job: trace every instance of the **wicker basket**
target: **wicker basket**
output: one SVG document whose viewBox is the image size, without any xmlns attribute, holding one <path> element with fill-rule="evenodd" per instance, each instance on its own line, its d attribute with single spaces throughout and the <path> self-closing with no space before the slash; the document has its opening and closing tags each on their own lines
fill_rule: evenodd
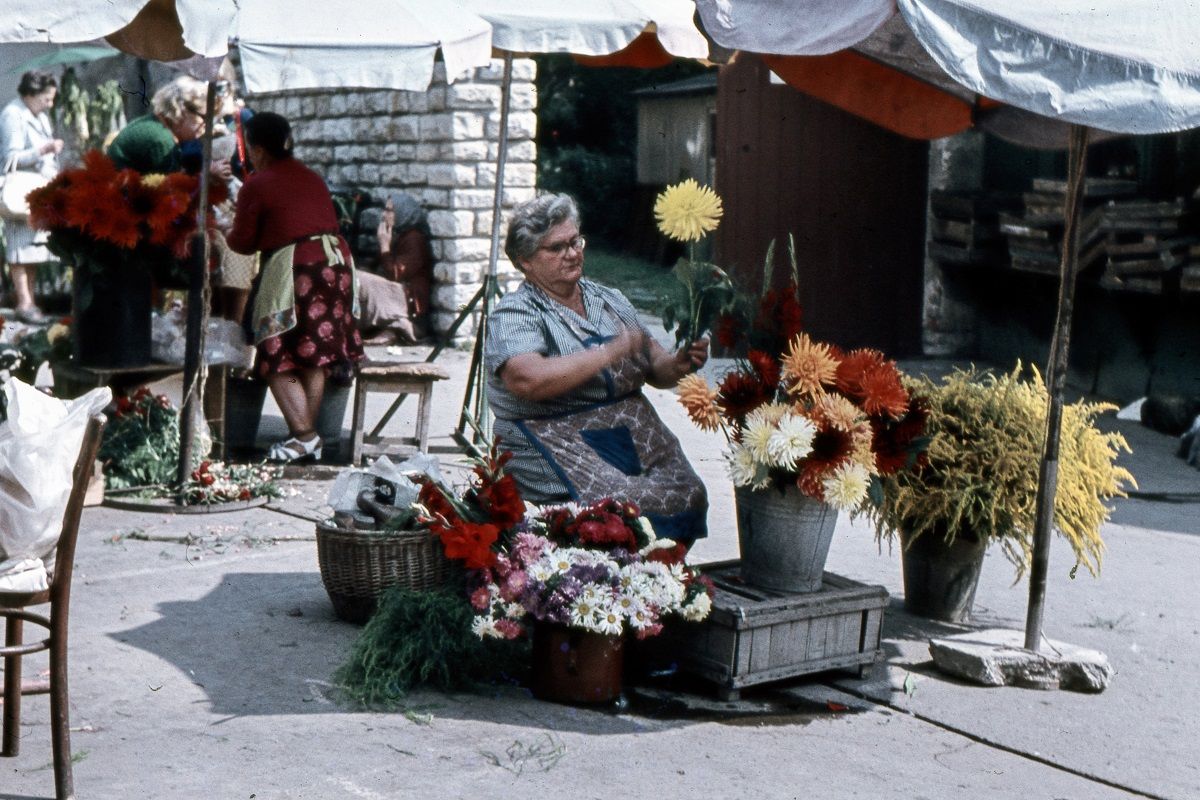
<svg viewBox="0 0 1200 800">
<path fill-rule="evenodd" d="M 346 621 L 364 623 L 375 610 L 377 598 L 389 587 L 396 586 L 414 590 L 426 590 L 440 587 L 452 582 L 461 575 L 461 566 L 446 558 L 441 542 L 429 531 L 350 531 L 324 523 L 317 523 L 316 534 L 320 574 L 337 616 Z"/>
</svg>

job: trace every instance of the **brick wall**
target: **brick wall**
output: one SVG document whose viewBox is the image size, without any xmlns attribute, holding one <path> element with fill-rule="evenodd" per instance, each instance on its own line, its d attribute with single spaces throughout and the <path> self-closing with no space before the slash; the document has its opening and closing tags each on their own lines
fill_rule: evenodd
<svg viewBox="0 0 1200 800">
<path fill-rule="evenodd" d="M 301 91 L 255 95 L 247 98 L 249 108 L 283 114 L 293 126 L 297 157 L 324 176 L 331 185 L 358 190 L 381 204 L 390 192 L 401 189 L 417 197 L 428 211 L 434 257 L 433 326 L 440 333 L 448 329 L 460 310 L 476 292 L 487 269 L 500 127 L 500 102 L 503 62 L 497 59 L 463 79 L 447 84 L 443 65 L 438 62 L 430 88 L 425 93 L 379 90 Z M 507 211 L 535 195 L 536 160 L 535 65 L 531 59 L 514 59 L 502 223 L 507 223 Z M 363 234 L 352 245 L 363 262 L 369 265 L 377 253 L 373 232 L 379 218 L 377 208 L 365 211 L 360 222 Z M 519 282 L 519 275 L 501 252 L 498 270 L 505 290 Z M 474 335 L 478 314 L 461 326 L 456 338 L 462 340 Z"/>
</svg>

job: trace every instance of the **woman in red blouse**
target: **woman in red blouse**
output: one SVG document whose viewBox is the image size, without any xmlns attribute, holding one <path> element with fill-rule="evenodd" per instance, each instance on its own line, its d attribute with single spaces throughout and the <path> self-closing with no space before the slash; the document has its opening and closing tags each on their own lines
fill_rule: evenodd
<svg viewBox="0 0 1200 800">
<path fill-rule="evenodd" d="M 245 125 L 248 154 L 255 169 L 239 193 L 233 227 L 227 238 L 230 249 L 241 254 L 262 252 L 262 267 L 254 286 L 247 320 L 258 349 L 257 372 L 266 379 L 290 430 L 290 439 L 273 445 L 268 458 L 278 462 L 310 457 L 321 458 L 322 443 L 314 427 L 327 379 L 334 370 L 346 375 L 354 362 L 363 359 L 362 341 L 355 324 L 353 260 L 348 245 L 340 235 L 332 201 L 322 177 L 293 158 L 289 123 L 279 114 L 266 112 L 254 115 Z"/>
</svg>

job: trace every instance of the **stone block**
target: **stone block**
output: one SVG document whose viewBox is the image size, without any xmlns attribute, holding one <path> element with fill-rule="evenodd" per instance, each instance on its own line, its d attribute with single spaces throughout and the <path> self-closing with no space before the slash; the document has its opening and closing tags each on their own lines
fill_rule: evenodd
<svg viewBox="0 0 1200 800">
<path fill-rule="evenodd" d="M 423 95 L 424 101 L 421 112 L 441 112 L 447 110 L 448 105 L 447 100 L 447 86 L 433 86 Z"/>
<path fill-rule="evenodd" d="M 461 82 L 445 87 L 446 107 L 452 110 L 465 109 L 478 109 L 487 110 L 499 108 L 500 102 L 500 87 L 493 84 L 465 82 Z"/>
<path fill-rule="evenodd" d="M 497 167 L 495 163 L 482 162 L 477 165 L 475 169 L 476 175 L 475 185 L 479 187 L 495 187 Z"/>
<path fill-rule="evenodd" d="M 313 117 L 317 112 L 317 106 L 315 96 L 308 95 L 301 99 L 300 110 L 301 115 L 305 117 Z"/>
<path fill-rule="evenodd" d="M 537 117 L 533 111 L 511 111 L 508 120 L 508 130 L 510 139 L 532 139 L 536 135 Z M 485 135 L 487 139 L 498 139 L 500 130 L 499 121 L 499 111 L 488 113 L 485 129 Z"/>
<path fill-rule="evenodd" d="M 511 73 L 512 80 L 514 85 L 518 82 L 533 82 L 536 77 L 536 62 L 530 58 L 519 58 L 513 60 L 513 67 Z"/>
<path fill-rule="evenodd" d="M 427 209 L 442 208 L 450 208 L 454 207 L 451 202 L 451 190 L 433 187 L 413 187 L 410 191 Z"/>
<path fill-rule="evenodd" d="M 472 236 L 474 232 L 475 215 L 470 211 L 435 210 L 428 213 L 428 220 L 431 233 L 436 237 L 457 238 Z"/>
<path fill-rule="evenodd" d="M 430 164 L 426 166 L 428 183 L 433 186 L 474 186 L 476 181 L 476 170 L 474 165 L 453 163 L 443 164 Z"/>
<path fill-rule="evenodd" d="M 436 281 L 440 283 L 449 285 L 470 284 L 477 287 L 482 279 L 483 272 L 486 266 L 485 262 L 461 262 L 441 261 L 434 265 L 433 273 Z"/>
<path fill-rule="evenodd" d="M 378 117 L 374 118 L 371 125 L 372 135 L 376 140 L 387 142 L 391 141 L 400 142 L 416 142 L 421 140 L 424 136 L 419 117 L 406 116 L 401 118 Z"/>
<path fill-rule="evenodd" d="M 533 186 L 525 187 L 516 187 L 506 186 L 504 189 L 502 207 L 510 208 L 533 199 L 537 193 L 537 188 Z"/>
<path fill-rule="evenodd" d="M 511 86 L 510 97 L 510 111 L 525 111 L 535 109 L 537 96 L 535 86 L 530 83 L 515 83 Z"/>
<path fill-rule="evenodd" d="M 478 290 L 478 286 L 470 284 L 458 284 L 454 285 L 440 285 L 433 292 L 434 303 L 438 308 L 455 311 L 461 310 L 472 298 Z"/>
<path fill-rule="evenodd" d="M 537 154 L 536 143 L 532 140 L 524 140 L 514 141 L 510 140 L 508 144 L 507 158 L 510 163 L 523 161 L 536 162 Z M 497 161 L 499 152 L 499 141 L 488 141 L 487 146 L 488 151 L 487 156 L 488 161 Z"/>
<path fill-rule="evenodd" d="M 396 143 L 394 158 L 398 160 L 412 160 L 416 158 L 418 145 L 415 143 L 408 142 L 404 143 Z"/>
<path fill-rule="evenodd" d="M 429 162 L 439 160 L 441 152 L 442 146 L 438 144 L 430 142 L 421 142 L 416 145 L 415 158 L 424 162 Z"/>
<path fill-rule="evenodd" d="M 364 112 L 371 115 L 388 114 L 391 110 L 391 92 L 387 91 L 373 91 L 364 93 L 362 97 L 362 104 Z"/>
<path fill-rule="evenodd" d="M 363 163 L 358 166 L 358 182 L 366 186 L 373 186 L 379 184 L 380 165 L 376 163 Z"/>
<path fill-rule="evenodd" d="M 1024 649 L 1024 632 L 1008 629 L 987 629 L 930 640 L 930 651 L 936 667 L 946 673 L 976 683 L 989 686 L 1011 685 L 1040 689 L 1061 689 L 1091 693 L 1104 691 L 1114 671 L 1103 652 L 1046 639 L 1038 652 Z"/>
<path fill-rule="evenodd" d="M 441 141 L 447 141 L 453 138 L 454 121 L 452 115 L 448 113 L 437 113 L 422 116 L 418 118 L 419 123 L 420 139 L 426 142 Z"/>
<path fill-rule="evenodd" d="M 379 166 L 378 174 L 378 178 L 381 183 L 394 186 L 399 185 L 403 185 L 406 183 L 407 169 L 407 165 L 399 163 L 384 164 Z"/>
<path fill-rule="evenodd" d="M 449 192 L 447 206 L 456 209 L 478 209 L 491 208 L 493 201 L 493 192 L 487 189 L 469 188 L 456 188 Z"/>
<path fill-rule="evenodd" d="M 442 258 L 447 261 L 479 261 L 488 259 L 490 242 L 483 238 L 464 238 L 462 239 L 451 239 L 443 240 Z"/>
<path fill-rule="evenodd" d="M 352 112 L 351 108 L 356 98 L 352 95 L 344 93 L 339 93 L 332 96 L 329 105 L 329 113 L 338 116 L 344 116 Z"/>
<path fill-rule="evenodd" d="M 495 160 L 489 157 L 489 149 L 487 143 L 483 141 L 456 141 L 442 144 L 438 148 L 438 156 L 443 159 L 458 161 L 476 161 Z"/>
<path fill-rule="evenodd" d="M 474 233 L 478 236 L 486 236 L 490 237 L 492 229 L 492 213 L 490 209 L 475 212 L 474 219 Z M 502 241 L 510 215 L 502 212 L 501 217 L 501 223 Z"/>
<path fill-rule="evenodd" d="M 506 187 L 536 187 L 536 167 L 533 163 L 525 162 L 510 162 L 506 166 L 504 181 Z"/>
<path fill-rule="evenodd" d="M 458 329 L 456 336 L 452 343 L 457 346 L 473 341 L 478 325 L 478 314 L 472 314 Z M 446 311 L 434 310 L 432 314 L 432 321 L 434 329 L 439 333 L 446 333 L 457 319 L 457 311 Z"/>
</svg>

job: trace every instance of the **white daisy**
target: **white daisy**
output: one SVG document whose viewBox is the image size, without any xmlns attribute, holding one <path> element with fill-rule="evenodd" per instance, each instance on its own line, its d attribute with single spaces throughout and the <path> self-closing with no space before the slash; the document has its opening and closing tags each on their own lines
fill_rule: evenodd
<svg viewBox="0 0 1200 800">
<path fill-rule="evenodd" d="M 619 610 L 615 607 L 610 607 L 601 612 L 597 618 L 599 632 L 612 635 L 619 635 L 622 631 L 623 618 Z"/>
<path fill-rule="evenodd" d="M 570 612 L 571 616 L 571 624 L 576 626 L 583 627 L 590 629 L 594 625 L 599 614 L 599 609 L 595 604 L 581 598 L 579 598 L 572 604 Z"/>
<path fill-rule="evenodd" d="M 708 594 L 705 592 L 698 595 L 687 605 L 680 610 L 681 614 L 686 621 L 693 622 L 702 620 L 706 618 L 710 612 L 712 604 L 711 599 Z"/>
<path fill-rule="evenodd" d="M 472 623 L 472 630 L 475 635 L 482 639 L 487 637 L 498 638 L 503 638 L 502 634 L 497 630 L 493 619 L 489 616 L 476 616 Z"/>
</svg>

